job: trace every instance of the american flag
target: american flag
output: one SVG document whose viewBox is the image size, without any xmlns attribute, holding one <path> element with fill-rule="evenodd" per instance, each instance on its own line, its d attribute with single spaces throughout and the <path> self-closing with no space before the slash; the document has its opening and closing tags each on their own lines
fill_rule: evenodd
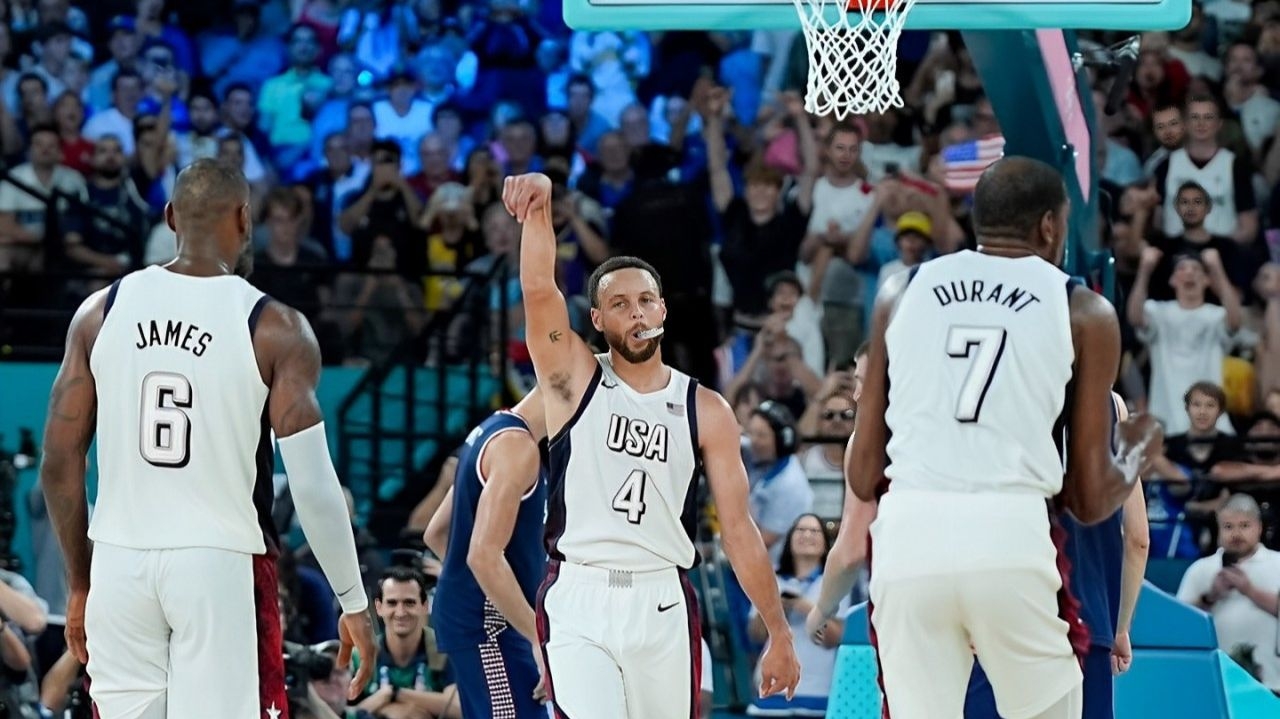
<svg viewBox="0 0 1280 719">
<path fill-rule="evenodd" d="M 982 139 L 951 145 L 943 149 L 942 154 L 945 171 L 945 179 L 947 190 L 958 193 L 967 193 L 973 191 L 982 172 L 993 163 L 1002 157 L 1005 140 L 1002 135 L 994 135 Z"/>
</svg>

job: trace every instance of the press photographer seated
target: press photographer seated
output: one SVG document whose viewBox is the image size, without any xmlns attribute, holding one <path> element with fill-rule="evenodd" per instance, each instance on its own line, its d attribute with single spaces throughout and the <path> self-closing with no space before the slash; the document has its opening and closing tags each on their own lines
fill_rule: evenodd
<svg viewBox="0 0 1280 719">
<path fill-rule="evenodd" d="M 454 684 L 443 681 L 445 656 L 436 650 L 434 636 L 430 629 L 427 602 L 428 579 L 415 567 L 392 566 L 378 580 L 374 605 L 382 627 L 375 676 L 359 699 L 357 707 L 388 719 L 461 719 L 462 715 Z M 352 658 L 353 670 L 359 667 L 364 658 L 355 653 Z"/>
</svg>

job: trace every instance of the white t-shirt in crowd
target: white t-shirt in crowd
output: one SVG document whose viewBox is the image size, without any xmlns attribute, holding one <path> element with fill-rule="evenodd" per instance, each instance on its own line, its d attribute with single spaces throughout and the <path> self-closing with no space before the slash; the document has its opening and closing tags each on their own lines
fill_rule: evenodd
<svg viewBox="0 0 1280 719">
<path fill-rule="evenodd" d="M 1273 691 L 1280 691 L 1280 619 L 1263 611 L 1251 600 L 1238 591 L 1232 590 L 1222 599 L 1212 606 L 1209 612 L 1213 618 L 1220 650 L 1230 654 L 1241 644 L 1254 645 L 1253 658 L 1260 670 L 1261 682 Z M 1209 592 L 1217 575 L 1223 569 L 1222 558 L 1223 552 L 1220 548 L 1215 554 L 1199 559 L 1186 570 L 1177 593 L 1178 600 L 1192 605 L 1203 595 Z M 1280 553 L 1259 545 L 1253 555 L 1243 559 L 1237 564 L 1255 587 L 1270 594 L 1280 593 Z"/>
</svg>

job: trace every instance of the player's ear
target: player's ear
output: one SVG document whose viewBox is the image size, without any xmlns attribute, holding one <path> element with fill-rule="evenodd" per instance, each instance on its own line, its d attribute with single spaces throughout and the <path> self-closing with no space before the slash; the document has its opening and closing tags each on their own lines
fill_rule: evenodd
<svg viewBox="0 0 1280 719">
<path fill-rule="evenodd" d="M 177 234 L 177 229 L 174 216 L 173 204 L 171 202 L 167 202 L 164 209 L 164 215 L 167 226 Z"/>
<path fill-rule="evenodd" d="M 598 332 L 603 332 L 601 314 L 598 308 L 592 307 L 590 310 L 590 318 L 593 326 Z"/>
</svg>

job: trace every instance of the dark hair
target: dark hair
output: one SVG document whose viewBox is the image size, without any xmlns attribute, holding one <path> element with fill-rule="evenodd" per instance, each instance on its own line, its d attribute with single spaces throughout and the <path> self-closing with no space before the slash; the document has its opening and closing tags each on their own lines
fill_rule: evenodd
<svg viewBox="0 0 1280 719">
<path fill-rule="evenodd" d="M 792 539 L 798 528 L 799 522 L 806 517 L 812 517 L 817 519 L 822 531 L 824 546 L 822 554 L 818 561 L 818 566 L 823 568 L 831 547 L 832 541 L 826 527 L 826 523 L 817 515 L 813 513 L 806 513 L 797 518 L 785 536 L 777 567 L 777 574 L 786 577 L 796 577 L 795 562 L 791 547 Z"/>
<path fill-rule="evenodd" d="M 973 224 L 976 234 L 1009 237 L 1025 240 L 1030 239 L 1044 215 L 1059 213 L 1067 201 L 1066 186 L 1060 173 L 1049 164 L 1031 158 L 1013 156 L 997 161 L 983 172 L 975 189 L 972 210 Z"/>
<path fill-rule="evenodd" d="M 40 122 L 30 128 L 29 135 L 33 140 L 37 134 L 47 133 L 52 134 L 56 137 L 60 137 L 57 126 L 51 122 Z"/>
<path fill-rule="evenodd" d="M 1212 207 L 1212 198 L 1208 191 L 1201 185 L 1194 181 L 1186 181 L 1179 186 L 1175 194 L 1175 204 L 1177 199 L 1185 191 L 1192 190 L 1200 192 L 1205 199 L 1207 207 Z"/>
<path fill-rule="evenodd" d="M 1152 118 L 1154 118 L 1154 114 L 1159 112 L 1174 111 L 1178 112 L 1180 116 L 1183 112 L 1183 108 L 1173 102 L 1166 101 L 1162 101 L 1155 106 L 1152 112 Z"/>
<path fill-rule="evenodd" d="M 757 184 L 768 185 L 778 188 L 784 187 L 784 175 L 775 168 L 758 159 L 751 162 L 744 171 L 744 180 L 747 185 Z"/>
<path fill-rule="evenodd" d="M 375 599 L 379 601 L 383 600 L 383 585 L 387 580 L 405 583 L 410 582 L 416 582 L 419 586 L 420 600 L 425 604 L 427 597 L 427 590 L 428 584 L 425 574 L 420 570 L 414 567 L 404 566 L 391 566 L 383 572 L 378 581 L 375 593 Z"/>
<path fill-rule="evenodd" d="M 1190 95 L 1186 100 L 1184 106 L 1188 110 L 1192 104 L 1210 104 L 1214 106 L 1216 112 L 1221 113 L 1221 105 L 1216 97 L 1206 94 Z"/>
<path fill-rule="evenodd" d="M 272 189 L 265 198 L 262 211 L 264 221 L 268 218 L 272 209 L 278 207 L 288 212 L 295 219 L 302 214 L 304 207 L 302 200 L 292 187 L 284 186 L 279 186 Z"/>
<path fill-rule="evenodd" d="M 594 270 L 589 277 L 587 289 L 589 299 L 592 308 L 600 308 L 598 293 L 600 283 L 605 276 L 619 270 L 631 268 L 643 270 L 651 275 L 657 287 L 659 296 L 661 296 L 663 291 L 661 278 L 655 268 L 647 262 L 637 257 L 631 256 L 617 256 L 608 259 Z"/>
<path fill-rule="evenodd" d="M 435 106 L 432 110 L 432 120 L 433 126 L 438 123 L 440 115 L 446 113 L 452 113 L 461 119 L 463 114 L 461 107 L 453 102 L 446 101 Z"/>
<path fill-rule="evenodd" d="M 1220 411 L 1225 412 L 1227 405 L 1227 400 L 1225 392 L 1222 387 L 1215 383 L 1207 381 L 1198 381 L 1191 385 L 1184 395 L 1184 406 L 1189 406 L 1193 394 L 1198 393 L 1209 397 L 1216 401 Z"/>
<path fill-rule="evenodd" d="M 222 93 L 223 103 L 230 99 L 231 94 L 238 91 L 242 91 L 250 95 L 251 99 L 254 97 L 254 93 L 252 89 L 248 84 L 241 82 L 236 82 L 227 86 Z"/>
<path fill-rule="evenodd" d="M 594 94 L 596 90 L 595 85 L 590 76 L 580 73 L 576 73 L 569 76 L 566 82 L 566 90 L 576 85 L 585 86 Z"/>
<path fill-rule="evenodd" d="M 111 91 L 116 91 L 121 80 L 132 78 L 136 78 L 141 84 L 142 80 L 141 76 L 137 71 L 126 69 L 122 69 L 113 76 L 111 83 Z"/>
<path fill-rule="evenodd" d="M 387 138 L 376 138 L 371 145 L 371 156 L 380 152 L 385 152 L 394 154 L 398 158 L 402 158 L 402 152 L 401 147 L 396 140 Z"/>
<path fill-rule="evenodd" d="M 772 429 L 774 437 L 776 459 L 782 459 L 794 455 L 798 447 L 798 441 L 796 423 L 793 413 L 784 405 L 777 401 L 767 399 L 750 412 L 754 416 L 760 416 Z"/>
<path fill-rule="evenodd" d="M 49 87 L 46 80 L 41 75 L 31 72 L 24 72 L 19 78 L 17 84 L 14 86 L 20 89 L 23 84 L 30 81 L 37 81 L 47 95 Z"/>
</svg>

